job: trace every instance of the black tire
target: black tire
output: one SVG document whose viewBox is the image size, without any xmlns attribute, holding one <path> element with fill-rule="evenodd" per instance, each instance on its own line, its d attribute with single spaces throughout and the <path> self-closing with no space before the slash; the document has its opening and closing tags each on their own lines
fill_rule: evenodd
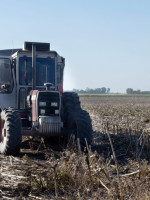
<svg viewBox="0 0 150 200">
<path fill-rule="evenodd" d="M 64 94 L 63 92 L 62 99 L 63 105 L 64 127 L 70 131 L 71 131 L 68 136 L 67 138 L 68 142 L 73 139 L 76 142 L 79 137 L 81 148 L 84 149 L 82 148 L 86 147 L 86 140 L 89 146 L 92 142 L 92 122 L 90 117 L 88 113 L 81 108 L 78 94 L 77 94 L 73 92 L 65 92 Z"/>
<path fill-rule="evenodd" d="M 71 112 L 79 110 L 81 110 L 81 108 L 78 94 L 74 92 L 64 92 L 62 95 L 63 108 L 65 112 Z"/>
<path fill-rule="evenodd" d="M 71 132 L 70 137 L 72 137 L 73 135 L 76 142 L 78 138 L 80 142 L 80 143 L 82 150 L 85 146 L 86 148 L 86 140 L 88 145 L 91 145 L 92 141 L 92 122 L 90 117 L 88 113 L 89 112 L 83 111 L 85 110 L 81 110 L 79 111 L 70 113 L 68 116 L 68 129 L 72 131 Z"/>
<path fill-rule="evenodd" d="M 1 125 L 0 134 L 1 138 L 0 143 L 0 153 L 7 155 L 18 155 L 20 151 L 21 141 L 22 141 L 21 126 L 21 120 L 18 112 L 11 108 L 6 109 L 2 110 L 1 115 Z"/>
<path fill-rule="evenodd" d="M 64 92 L 62 95 L 62 110 L 61 108 L 62 112 L 61 117 L 64 123 L 64 127 L 67 128 L 68 124 L 68 114 L 69 116 L 71 112 L 76 112 L 81 110 L 80 102 L 78 94 L 74 92 Z"/>
</svg>

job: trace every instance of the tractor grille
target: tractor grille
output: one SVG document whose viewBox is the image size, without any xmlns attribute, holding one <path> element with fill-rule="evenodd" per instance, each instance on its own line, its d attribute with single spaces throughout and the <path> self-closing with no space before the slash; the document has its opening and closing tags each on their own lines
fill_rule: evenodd
<svg viewBox="0 0 150 200">
<path fill-rule="evenodd" d="M 59 116 L 60 99 L 59 93 L 58 92 L 48 91 L 40 91 L 38 95 L 38 116 L 53 116 L 51 115 Z"/>
</svg>

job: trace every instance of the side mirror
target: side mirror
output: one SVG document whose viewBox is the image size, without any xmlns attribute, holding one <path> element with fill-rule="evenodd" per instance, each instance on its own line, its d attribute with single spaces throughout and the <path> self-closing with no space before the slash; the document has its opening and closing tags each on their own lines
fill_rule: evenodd
<svg viewBox="0 0 150 200">
<path fill-rule="evenodd" d="M 10 84 L 2 84 L 1 87 L 2 90 L 4 90 L 8 91 L 10 87 Z"/>
<path fill-rule="evenodd" d="M 12 68 L 16 69 L 15 68 L 16 64 L 16 59 L 13 59 L 12 62 Z"/>
</svg>

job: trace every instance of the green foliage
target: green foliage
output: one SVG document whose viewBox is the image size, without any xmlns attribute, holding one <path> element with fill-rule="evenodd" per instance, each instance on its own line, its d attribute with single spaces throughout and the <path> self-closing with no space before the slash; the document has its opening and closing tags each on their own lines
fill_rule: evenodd
<svg viewBox="0 0 150 200">
<path fill-rule="evenodd" d="M 131 88 L 127 88 L 126 91 L 127 94 L 150 94 L 150 91 L 142 91 L 138 89 L 139 90 L 134 90 Z"/>
<path fill-rule="evenodd" d="M 71 180 L 71 179 L 68 173 L 62 170 L 58 170 L 56 176 L 57 183 L 62 187 L 65 187 L 69 185 Z"/>
<path fill-rule="evenodd" d="M 34 178 L 31 182 L 31 186 L 33 190 L 37 190 L 35 189 L 41 190 L 43 188 L 43 184 L 41 178 Z"/>
<path fill-rule="evenodd" d="M 133 89 L 131 88 L 127 88 L 126 91 L 127 94 L 133 94 Z"/>
<path fill-rule="evenodd" d="M 85 90 L 81 89 L 83 90 L 73 89 L 73 91 L 77 93 L 88 94 L 109 94 L 110 92 L 110 88 L 102 87 L 101 88 L 97 88 L 93 89 L 87 88 Z"/>
</svg>

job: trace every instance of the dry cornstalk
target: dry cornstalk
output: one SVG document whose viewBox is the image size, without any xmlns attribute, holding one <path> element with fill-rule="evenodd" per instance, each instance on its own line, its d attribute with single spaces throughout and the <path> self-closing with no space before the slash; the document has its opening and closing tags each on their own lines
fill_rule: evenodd
<svg viewBox="0 0 150 200">
<path fill-rule="evenodd" d="M 78 151 L 81 157 L 81 151 L 80 140 L 81 139 L 77 138 L 77 143 Z"/>
<path fill-rule="evenodd" d="M 120 175 L 123 177 L 132 175 L 136 174 L 140 172 L 140 170 L 135 171 L 127 174 Z"/>
<path fill-rule="evenodd" d="M 54 170 L 54 180 L 55 192 L 56 199 L 58 196 L 58 190 L 56 177 L 57 173 L 56 174 L 56 169 L 58 165 L 58 163 L 57 163 L 53 166 L 47 166 L 46 164 L 42 164 L 38 162 L 34 161 L 36 164 L 45 168 L 50 168 Z"/>
<path fill-rule="evenodd" d="M 137 160 L 139 160 L 142 153 L 144 147 L 146 143 L 146 139 L 144 139 L 141 149 L 141 150 L 138 156 Z"/>
<path fill-rule="evenodd" d="M 120 177 L 119 176 L 118 163 L 117 161 L 115 152 L 113 146 L 111 138 L 108 130 L 108 125 L 106 129 L 107 136 L 108 136 L 111 147 L 113 155 L 113 158 L 116 166 L 116 170 L 118 178 L 119 180 Z"/>
<path fill-rule="evenodd" d="M 98 179 L 99 181 L 104 188 L 109 192 L 110 190 L 100 179 L 99 177 Z"/>
</svg>

